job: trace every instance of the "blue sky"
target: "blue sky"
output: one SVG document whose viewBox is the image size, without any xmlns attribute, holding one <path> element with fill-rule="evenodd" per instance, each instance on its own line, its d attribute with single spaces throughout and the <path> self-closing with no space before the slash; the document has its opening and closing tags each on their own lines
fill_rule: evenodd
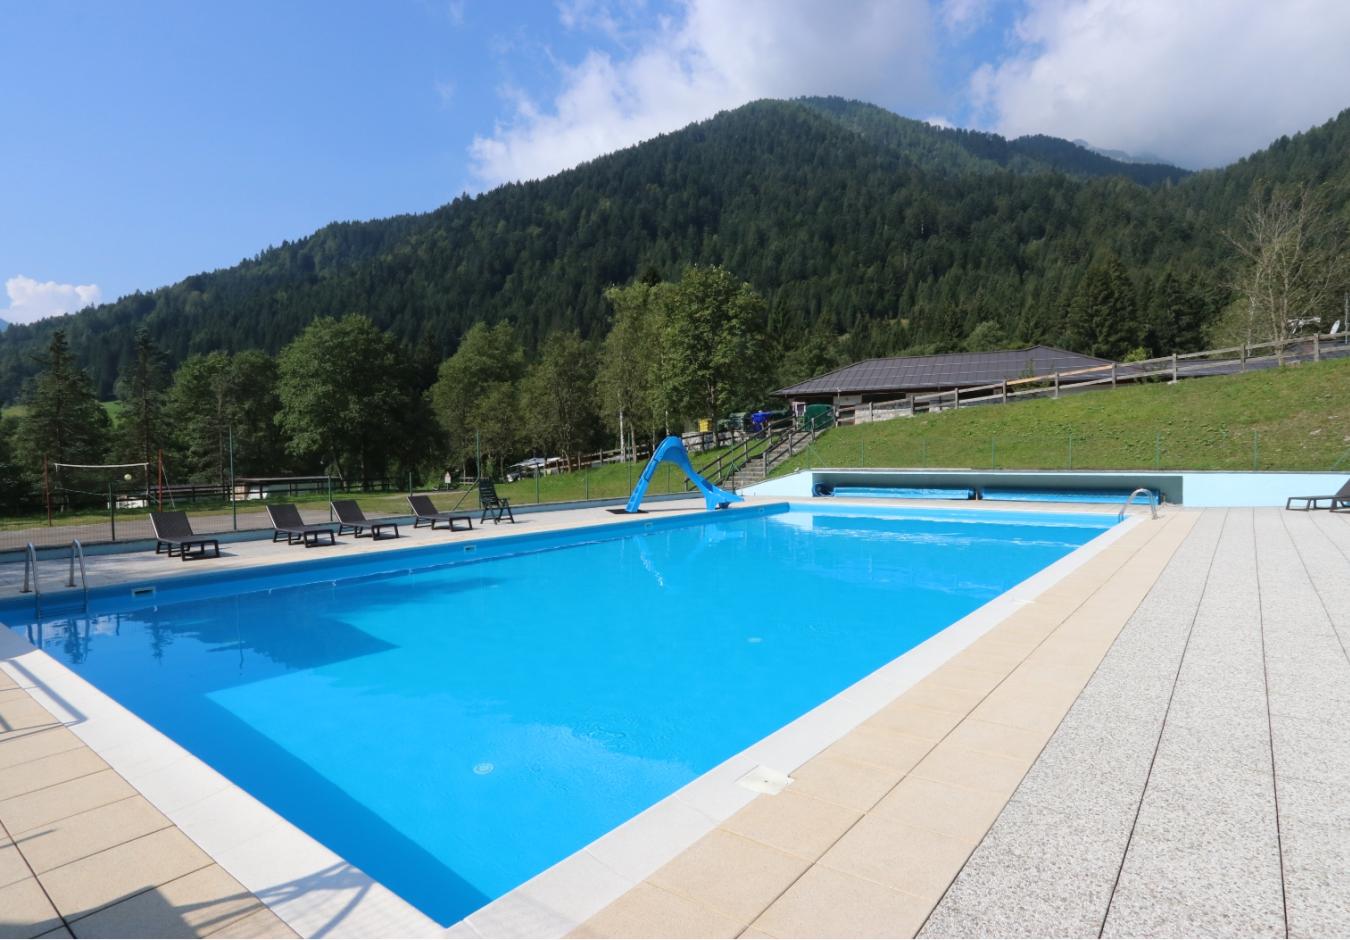
<svg viewBox="0 0 1350 940">
<path fill-rule="evenodd" d="M 1130 151 L 1155 153 L 1189 166 L 1216 166 L 1350 106 L 1350 4 L 1334 0 L 1190 0 L 1183 4 L 1153 0 L 835 0 L 569 0 L 509 3 L 462 0 L 161 2 L 134 0 L 113 3 L 0 1 L 0 283 L 0 317 L 15 322 L 66 311 L 232 263 L 332 221 L 430 210 L 461 193 L 543 175 L 759 97 L 838 94 L 869 100 L 909 116 L 1015 134 L 1045 132 Z"/>
</svg>

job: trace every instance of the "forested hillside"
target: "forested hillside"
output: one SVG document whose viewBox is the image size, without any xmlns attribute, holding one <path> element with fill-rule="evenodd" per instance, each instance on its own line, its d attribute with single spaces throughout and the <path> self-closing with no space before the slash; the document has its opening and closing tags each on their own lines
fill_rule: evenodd
<svg viewBox="0 0 1350 940">
<path fill-rule="evenodd" d="M 1118 162 L 1069 142 L 1039 136 L 1008 141 L 994 135 L 936 128 L 852 101 L 758 101 L 552 177 L 457 200 L 428 214 L 326 226 L 306 239 L 272 248 L 240 264 L 54 321 L 12 327 L 0 334 L 0 401 L 16 401 L 58 326 L 103 397 L 133 360 L 136 331 L 143 326 L 173 365 L 193 354 L 258 348 L 274 354 L 318 316 L 360 313 L 430 362 L 449 356 L 472 324 L 511 321 L 532 357 L 547 334 L 576 330 L 584 341 L 598 340 L 611 325 L 604 288 L 640 277 L 675 279 L 687 264 L 719 264 L 754 287 L 766 300 L 767 333 L 784 362 L 801 372 L 831 360 L 963 345 L 1047 341 L 1121 357 L 1142 348 L 1156 355 L 1203 344 L 1205 327 L 1229 299 L 1225 270 L 1234 255 L 1223 234 L 1264 180 L 1324 183 L 1332 209 L 1343 212 L 1350 185 L 1350 113 L 1224 169 L 1189 176 L 1172 167 Z"/>
</svg>

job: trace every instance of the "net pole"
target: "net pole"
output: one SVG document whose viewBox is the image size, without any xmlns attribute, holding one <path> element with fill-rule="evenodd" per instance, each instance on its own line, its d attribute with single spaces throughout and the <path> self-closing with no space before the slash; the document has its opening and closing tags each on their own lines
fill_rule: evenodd
<svg viewBox="0 0 1350 940">
<path fill-rule="evenodd" d="M 53 520 L 51 494 L 49 475 L 49 465 L 47 455 L 44 454 L 43 480 L 44 482 L 44 492 L 47 514 L 47 519 L 49 528 L 53 525 Z"/>
<path fill-rule="evenodd" d="M 232 424 L 228 430 L 229 463 L 230 485 L 230 500 L 232 512 L 232 530 L 238 531 L 237 520 L 237 509 L 235 479 Z"/>
</svg>

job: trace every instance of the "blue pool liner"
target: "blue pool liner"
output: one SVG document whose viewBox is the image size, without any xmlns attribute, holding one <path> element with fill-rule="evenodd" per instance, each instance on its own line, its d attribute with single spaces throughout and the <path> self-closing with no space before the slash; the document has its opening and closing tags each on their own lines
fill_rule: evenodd
<svg viewBox="0 0 1350 940">
<path fill-rule="evenodd" d="M 974 489 L 967 487 L 877 487 L 855 486 L 834 486 L 832 495 L 872 498 L 932 499 L 944 499 L 967 500 L 974 498 Z"/>
<path fill-rule="evenodd" d="M 1025 489 L 1006 487 L 985 487 L 982 491 L 983 500 L 1008 501 L 1094 503 L 1122 503 L 1130 494 L 1131 490 L 1117 489 Z M 1158 491 L 1150 489 L 1155 501 L 1161 501 Z"/>
</svg>

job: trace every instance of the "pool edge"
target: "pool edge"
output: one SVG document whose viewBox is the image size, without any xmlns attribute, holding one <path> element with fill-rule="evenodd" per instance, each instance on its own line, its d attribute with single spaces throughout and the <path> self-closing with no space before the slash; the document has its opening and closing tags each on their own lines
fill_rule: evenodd
<svg viewBox="0 0 1350 940">
<path fill-rule="evenodd" d="M 757 766 L 788 773 L 838 740 L 1024 606 L 1145 522 L 1141 514 L 1123 520 L 777 730 L 737 753 L 635 816 L 448 928 L 447 937 L 564 937 L 720 825 L 760 794 L 737 783 Z"/>
</svg>

